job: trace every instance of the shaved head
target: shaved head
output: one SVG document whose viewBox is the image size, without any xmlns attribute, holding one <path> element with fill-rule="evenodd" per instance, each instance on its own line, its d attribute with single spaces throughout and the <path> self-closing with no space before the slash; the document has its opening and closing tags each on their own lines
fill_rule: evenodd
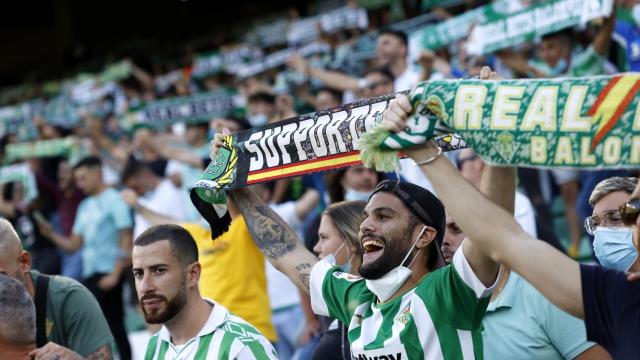
<svg viewBox="0 0 640 360">
<path fill-rule="evenodd" d="M 0 218 L 0 257 L 12 254 L 18 255 L 23 249 L 21 242 L 17 233 L 10 222 L 4 218 Z"/>
<path fill-rule="evenodd" d="M 18 281 L 7 276 L 0 274 L 0 340 L 15 345 L 28 345 L 35 344 L 36 338 L 36 322 L 35 307 L 33 302 L 25 287 Z"/>
<path fill-rule="evenodd" d="M 31 261 L 30 254 L 23 249 L 21 241 L 18 235 L 10 222 L 4 218 L 0 218 L 0 274 L 5 274 L 18 280 L 26 286 L 26 276 L 31 266 Z"/>
</svg>

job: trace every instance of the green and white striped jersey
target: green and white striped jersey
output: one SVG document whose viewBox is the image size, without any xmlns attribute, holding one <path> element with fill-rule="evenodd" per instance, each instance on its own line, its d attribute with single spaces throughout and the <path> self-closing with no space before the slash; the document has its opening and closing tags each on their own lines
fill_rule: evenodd
<svg viewBox="0 0 640 360">
<path fill-rule="evenodd" d="M 348 335 L 353 360 L 462 359 L 483 359 L 482 334 L 482 319 L 489 302 L 489 296 L 494 287 L 486 288 L 475 275 L 464 255 L 461 246 L 454 256 L 452 263 L 425 276 L 416 287 L 399 297 L 382 304 L 377 303 L 377 298 L 367 287 L 363 278 L 342 272 L 325 261 L 318 262 L 311 271 L 310 288 L 312 308 L 316 314 L 337 318 L 348 325 Z"/>
<path fill-rule="evenodd" d="M 269 360 L 279 358 L 270 342 L 254 327 L 242 319 L 232 314 L 220 304 L 207 300 L 212 304 L 213 308 L 206 323 L 197 336 L 193 338 L 183 345 L 176 346 L 171 343 L 171 336 L 167 328 L 163 326 L 160 331 L 151 338 L 148 344 L 144 360 L 208 360 L 212 359 L 221 360 L 233 359 L 244 360 Z"/>
</svg>

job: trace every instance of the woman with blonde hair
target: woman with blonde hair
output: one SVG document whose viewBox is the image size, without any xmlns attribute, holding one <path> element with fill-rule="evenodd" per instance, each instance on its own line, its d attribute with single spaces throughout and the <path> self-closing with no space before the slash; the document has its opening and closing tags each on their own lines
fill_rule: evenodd
<svg viewBox="0 0 640 360">
<path fill-rule="evenodd" d="M 313 249 L 320 259 L 328 259 L 345 272 L 358 276 L 358 271 L 362 258 L 362 247 L 358 238 L 359 227 L 363 220 L 363 211 L 367 202 L 361 201 L 342 201 L 328 206 L 321 215 L 320 225 L 318 229 L 318 241 Z M 350 349 L 347 337 L 347 328 L 337 320 L 331 319 L 327 330 L 322 333 L 312 359 L 350 359 Z"/>
</svg>

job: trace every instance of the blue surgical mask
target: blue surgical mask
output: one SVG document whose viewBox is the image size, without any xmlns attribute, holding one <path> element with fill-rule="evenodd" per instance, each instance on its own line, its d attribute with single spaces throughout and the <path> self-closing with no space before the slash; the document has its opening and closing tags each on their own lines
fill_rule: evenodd
<svg viewBox="0 0 640 360">
<path fill-rule="evenodd" d="M 345 192 L 344 199 L 346 201 L 363 201 L 367 202 L 372 192 L 370 191 L 359 191 L 349 187 L 345 186 L 344 187 Z"/>
<path fill-rule="evenodd" d="M 625 272 L 632 266 L 638 257 L 638 254 L 632 240 L 633 236 L 633 229 L 626 227 L 615 228 L 601 227 L 597 227 L 595 233 L 593 245 L 595 255 L 602 266 Z"/>
<path fill-rule="evenodd" d="M 341 265 L 337 264 L 336 256 L 342 249 L 342 248 L 347 244 L 343 242 L 343 244 L 333 253 L 325 257 L 324 260 L 326 261 L 333 266 L 338 266 L 342 271 L 346 273 L 350 273 L 352 265 L 351 264 L 354 255 L 352 254 L 348 261 L 345 264 Z"/>
<path fill-rule="evenodd" d="M 549 76 L 554 77 L 556 77 L 564 74 L 567 70 L 567 63 L 565 59 L 560 59 L 554 67 L 550 68 L 549 67 L 550 72 Z"/>
<path fill-rule="evenodd" d="M 252 127 L 258 127 L 267 124 L 268 120 L 268 119 L 267 115 L 263 113 L 258 113 L 260 114 L 250 115 L 249 114 L 248 121 Z"/>
</svg>

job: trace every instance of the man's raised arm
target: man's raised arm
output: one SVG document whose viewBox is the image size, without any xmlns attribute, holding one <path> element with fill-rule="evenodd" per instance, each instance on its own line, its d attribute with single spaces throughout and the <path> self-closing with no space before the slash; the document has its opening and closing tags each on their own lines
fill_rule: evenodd
<svg viewBox="0 0 640 360">
<path fill-rule="evenodd" d="M 238 189 L 230 192 L 230 196 L 244 217 L 249 231 L 256 245 L 272 264 L 276 268 L 285 274 L 299 287 L 308 292 L 309 288 L 309 277 L 312 267 L 317 261 L 316 257 L 304 247 L 293 230 L 265 202 L 250 189 Z"/>
<path fill-rule="evenodd" d="M 461 176 L 458 170 L 454 168 L 450 161 L 443 156 L 439 156 L 433 161 L 420 167 L 428 176 L 437 193 L 458 224 L 474 244 L 493 260 L 500 263 L 517 272 L 533 285 L 547 298 L 562 309 L 578 317 L 584 317 L 580 272 L 579 265 L 544 242 L 536 240 L 527 234 L 515 221 L 512 214 L 499 207 L 484 196 Z M 409 111 L 397 102 L 408 102 L 407 97 L 399 96 L 390 105 L 388 112 L 395 112 L 393 116 L 385 116 L 386 126 L 390 130 L 399 131 L 405 127 Z M 431 141 L 425 145 L 402 151 L 418 162 L 434 157 L 437 149 Z"/>
</svg>

